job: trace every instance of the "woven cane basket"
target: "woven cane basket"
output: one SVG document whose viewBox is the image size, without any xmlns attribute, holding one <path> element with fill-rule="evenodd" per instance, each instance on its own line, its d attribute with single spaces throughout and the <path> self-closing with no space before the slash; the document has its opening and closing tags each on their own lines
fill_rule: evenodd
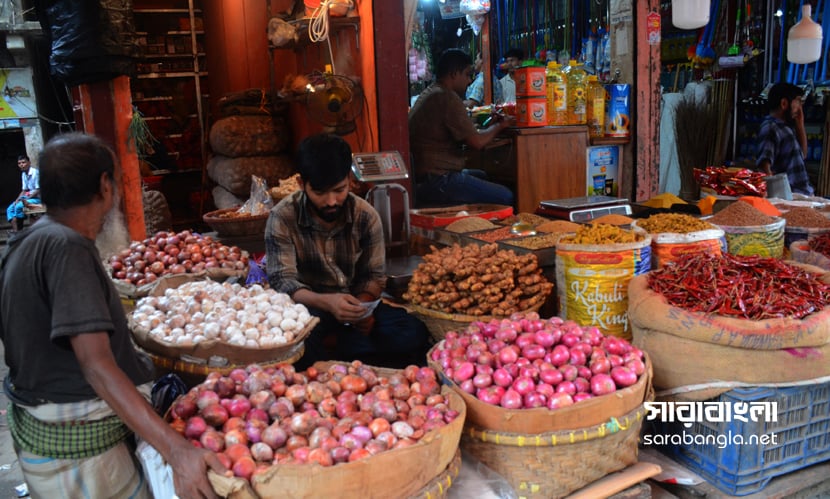
<svg viewBox="0 0 830 499">
<path fill-rule="evenodd" d="M 444 471 L 437 476 L 421 489 L 410 497 L 412 499 L 439 499 L 447 496 L 449 490 L 459 475 L 462 464 L 462 458 L 460 449 L 458 449 L 452 460 Z"/>
<path fill-rule="evenodd" d="M 203 215 L 203 220 L 215 231 L 219 237 L 227 237 L 253 235 L 257 234 L 264 235 L 265 227 L 269 215 L 269 211 L 258 215 L 245 216 L 224 217 L 221 215 L 237 211 L 239 207 L 233 207 L 210 212 Z"/>
<path fill-rule="evenodd" d="M 547 433 L 533 434 L 502 433 L 466 426 L 461 440 L 461 448 L 505 478 L 520 497 L 533 496 L 549 498 L 563 497 L 613 472 L 627 467 L 637 462 L 639 433 L 645 414 L 645 407 L 642 405 L 620 418 L 611 418 L 605 423 L 591 427 Z"/>
<path fill-rule="evenodd" d="M 424 322 L 435 341 L 440 341 L 444 339 L 446 333 L 450 331 L 462 331 L 473 322 L 477 321 L 484 322 L 488 322 L 494 318 L 494 316 L 477 316 L 458 314 L 452 314 L 434 310 L 413 304 L 406 304 L 405 306 L 411 313 Z M 521 313 L 537 312 L 545 302 L 542 302 L 526 310 L 518 312 Z"/>
</svg>

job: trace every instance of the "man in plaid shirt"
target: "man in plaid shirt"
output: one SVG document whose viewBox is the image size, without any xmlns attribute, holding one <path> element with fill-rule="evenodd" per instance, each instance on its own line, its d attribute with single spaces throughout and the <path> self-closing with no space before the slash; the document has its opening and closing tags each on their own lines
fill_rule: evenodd
<svg viewBox="0 0 830 499">
<path fill-rule="evenodd" d="M 305 354 L 297 365 L 301 370 L 319 360 L 358 360 L 378 366 L 400 368 L 410 364 L 424 365 L 429 344 L 429 333 L 423 322 L 407 313 L 404 309 L 381 302 L 371 309 L 380 298 L 386 284 L 384 235 L 379 215 L 368 202 L 350 192 L 351 148 L 340 136 L 321 134 L 305 138 L 299 146 L 296 164 L 301 189 L 286 197 L 271 210 L 265 234 L 268 281 L 274 290 L 288 294 L 294 301 L 305 305 L 311 314 L 320 318 L 320 322 L 305 341 Z"/>
<path fill-rule="evenodd" d="M 770 175 L 786 173 L 792 192 L 810 196 L 814 195 L 804 161 L 807 153 L 807 142 L 802 105 L 803 90 L 798 86 L 788 83 L 777 83 L 769 90 L 768 97 L 770 112 L 760 126 L 757 160 L 759 169 Z"/>
</svg>

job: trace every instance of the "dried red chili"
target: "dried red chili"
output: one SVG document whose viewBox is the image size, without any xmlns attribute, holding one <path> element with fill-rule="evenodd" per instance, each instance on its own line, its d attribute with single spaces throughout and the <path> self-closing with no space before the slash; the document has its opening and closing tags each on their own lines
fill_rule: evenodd
<svg viewBox="0 0 830 499">
<path fill-rule="evenodd" d="M 651 289 L 663 295 L 672 305 L 692 311 L 739 317 L 755 320 L 783 317 L 800 319 L 825 307 L 830 303 L 830 286 L 819 279 L 817 274 L 773 258 L 740 256 L 725 254 L 719 256 L 698 254 L 669 264 L 648 274 L 648 282 Z"/>
<path fill-rule="evenodd" d="M 811 238 L 808 241 L 808 246 L 812 252 L 813 251 L 820 253 L 829 258 L 830 258 L 830 233 L 824 233 Z"/>
</svg>

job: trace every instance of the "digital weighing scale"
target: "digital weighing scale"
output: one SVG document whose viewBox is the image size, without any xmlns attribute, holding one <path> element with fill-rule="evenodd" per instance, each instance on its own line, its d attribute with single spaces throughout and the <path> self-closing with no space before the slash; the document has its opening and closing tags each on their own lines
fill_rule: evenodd
<svg viewBox="0 0 830 499">
<path fill-rule="evenodd" d="M 605 215 L 616 214 L 629 216 L 632 212 L 628 199 L 601 195 L 588 196 L 553 200 L 542 201 L 536 213 L 575 222 L 588 222 Z"/>
<path fill-rule="evenodd" d="M 402 157 L 398 151 L 385 151 L 373 153 L 357 153 L 353 154 L 352 171 L 359 182 L 380 182 L 404 179 L 408 178 L 408 173 Z"/>
<path fill-rule="evenodd" d="M 392 181 L 405 179 L 409 177 L 407 169 L 402 157 L 398 151 L 384 151 L 380 152 L 355 153 L 352 156 L 352 171 L 358 182 L 374 184 L 366 194 L 366 199 L 370 202 L 381 217 L 387 250 L 395 246 L 408 247 L 410 230 L 409 196 L 405 187 Z M 402 199 L 403 220 L 400 233 L 400 239 L 393 239 L 397 231 L 393 229 L 391 199 L 393 191 L 398 191 Z"/>
</svg>

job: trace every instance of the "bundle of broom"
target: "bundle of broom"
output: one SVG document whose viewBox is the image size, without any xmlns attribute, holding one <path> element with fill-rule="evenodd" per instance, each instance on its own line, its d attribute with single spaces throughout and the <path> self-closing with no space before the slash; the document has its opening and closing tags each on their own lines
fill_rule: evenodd
<svg viewBox="0 0 830 499">
<path fill-rule="evenodd" d="M 699 197 L 699 185 L 694 177 L 694 169 L 724 164 L 731 111 L 728 101 L 733 82 L 729 80 L 716 80 L 706 100 L 701 102 L 693 95 L 686 95 L 675 107 L 674 125 L 675 139 L 681 176 L 680 197 L 687 201 L 696 201 Z"/>
</svg>

